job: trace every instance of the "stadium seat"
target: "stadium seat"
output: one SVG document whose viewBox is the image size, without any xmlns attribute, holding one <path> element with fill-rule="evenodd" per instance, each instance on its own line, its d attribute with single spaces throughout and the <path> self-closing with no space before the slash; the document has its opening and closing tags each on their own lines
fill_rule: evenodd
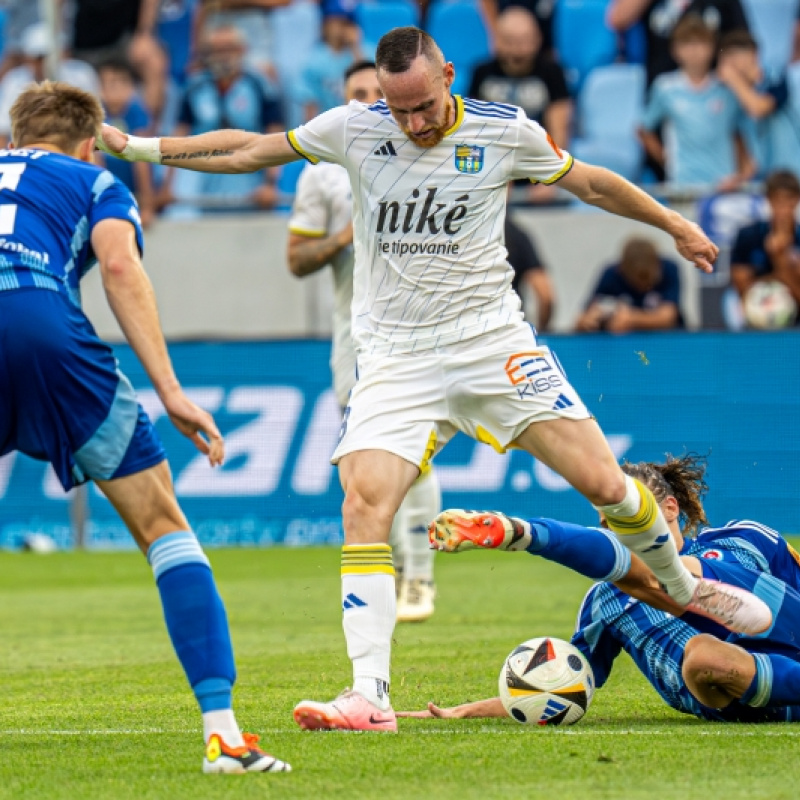
<svg viewBox="0 0 800 800">
<path fill-rule="evenodd" d="M 456 77 L 452 89 L 455 94 L 464 94 L 468 89 L 474 67 L 491 56 L 489 37 L 477 4 L 463 0 L 440 0 L 430 7 L 426 29 L 442 49 L 446 59 L 453 62 L 456 70 Z"/>
<path fill-rule="evenodd" d="M 799 2 L 799 0 L 743 0 L 743 5 L 750 23 L 751 31 L 759 46 L 762 64 L 768 72 L 781 72 L 785 70 L 790 61 Z"/>
<path fill-rule="evenodd" d="M 555 7 L 553 25 L 554 44 L 572 92 L 577 93 L 591 70 L 597 67 L 614 63 L 618 53 L 618 40 L 616 32 L 607 27 L 605 19 L 608 0 L 559 0 Z"/>
<path fill-rule="evenodd" d="M 641 65 L 627 64 L 616 64 L 597 68 L 587 76 L 578 98 L 578 123 L 580 136 L 572 143 L 571 152 L 576 158 L 610 168 L 629 179 L 636 180 L 641 166 L 642 152 L 636 131 L 643 112 L 645 88 L 645 70 Z"/>
<path fill-rule="evenodd" d="M 278 193 L 278 202 L 276 206 L 276 210 L 286 210 L 290 208 L 296 192 L 296 187 L 301 173 L 307 162 L 303 159 L 287 163 L 280 167 L 276 185 Z"/>
<path fill-rule="evenodd" d="M 357 19 L 362 30 L 365 41 L 376 44 L 385 33 L 394 27 L 415 26 L 419 23 L 419 7 L 406 0 L 382 0 L 378 2 L 362 2 L 358 4 L 356 11 Z"/>
</svg>

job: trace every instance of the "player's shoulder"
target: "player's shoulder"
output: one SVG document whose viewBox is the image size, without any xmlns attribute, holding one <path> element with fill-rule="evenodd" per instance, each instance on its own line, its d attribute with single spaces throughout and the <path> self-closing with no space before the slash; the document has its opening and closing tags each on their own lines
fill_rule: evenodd
<svg viewBox="0 0 800 800">
<path fill-rule="evenodd" d="M 596 583 L 588 590 L 584 598 L 578 618 L 594 621 L 607 620 L 620 616 L 634 600 L 611 582 L 606 581 Z"/>
<path fill-rule="evenodd" d="M 781 534 L 776 530 L 762 523 L 749 519 L 735 519 L 729 521 L 716 531 L 730 534 L 735 533 L 752 537 L 758 538 L 762 537 L 771 542 L 777 544 L 782 540 Z"/>
<path fill-rule="evenodd" d="M 510 121 L 525 119 L 525 115 L 519 107 L 509 104 L 479 100 L 467 97 L 460 98 L 465 121 L 472 120 L 483 122 L 498 121 L 506 124 Z"/>
<path fill-rule="evenodd" d="M 657 76 L 654 80 L 651 88 L 651 92 L 671 92 L 682 91 L 687 88 L 687 84 L 684 74 L 679 70 L 676 70 L 664 73 Z"/>
</svg>

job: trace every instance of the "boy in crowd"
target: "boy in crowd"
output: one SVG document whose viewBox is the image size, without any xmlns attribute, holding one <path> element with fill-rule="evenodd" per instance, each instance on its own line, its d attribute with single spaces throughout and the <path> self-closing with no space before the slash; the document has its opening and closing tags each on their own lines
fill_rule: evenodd
<svg viewBox="0 0 800 800">
<path fill-rule="evenodd" d="M 796 169 L 800 163 L 800 114 L 793 104 L 785 74 L 770 76 L 765 75 L 760 63 L 757 43 L 748 31 L 741 30 L 728 33 L 721 39 L 719 64 L 717 70 L 718 79 L 733 92 L 747 115 L 745 132 L 748 144 L 758 163 L 760 173 L 764 175 L 778 169 Z"/>
<path fill-rule="evenodd" d="M 688 15 L 679 22 L 672 35 L 672 50 L 680 70 L 659 76 L 653 84 L 640 133 L 643 144 L 649 155 L 658 163 L 664 165 L 668 182 L 682 186 L 701 186 L 724 191 L 734 189 L 752 176 L 754 168 L 738 133 L 743 124 L 743 114 L 734 94 L 718 80 L 712 69 L 715 47 L 715 35 L 698 16 Z M 656 133 L 661 124 L 665 125 L 665 145 L 660 141 Z"/>
</svg>

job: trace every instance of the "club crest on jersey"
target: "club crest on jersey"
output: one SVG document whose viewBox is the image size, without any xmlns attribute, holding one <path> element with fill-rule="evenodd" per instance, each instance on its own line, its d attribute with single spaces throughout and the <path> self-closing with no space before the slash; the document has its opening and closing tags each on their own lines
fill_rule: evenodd
<svg viewBox="0 0 800 800">
<path fill-rule="evenodd" d="M 455 145 L 455 166 L 459 172 L 470 174 L 475 174 L 481 171 L 484 161 L 484 149 L 486 148 L 472 145 Z"/>
<path fill-rule="evenodd" d="M 722 554 L 719 550 L 715 550 L 707 550 L 702 553 L 701 556 L 703 559 L 712 560 L 722 560 Z"/>
</svg>

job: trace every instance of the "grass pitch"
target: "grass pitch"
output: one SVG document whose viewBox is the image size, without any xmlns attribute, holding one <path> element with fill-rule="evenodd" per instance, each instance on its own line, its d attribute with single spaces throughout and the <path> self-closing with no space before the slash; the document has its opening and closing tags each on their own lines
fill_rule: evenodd
<svg viewBox="0 0 800 800">
<path fill-rule="evenodd" d="M 351 680 L 341 632 L 337 549 L 212 551 L 211 558 L 230 615 L 239 670 L 235 700 L 242 727 L 261 734 L 265 748 L 294 764 L 290 775 L 203 776 L 199 714 L 169 645 L 150 571 L 139 554 L 0 555 L 0 680 L 0 798 L 190 798 L 331 797 L 354 798 L 496 798 L 531 794 L 559 798 L 726 798 L 796 798 L 800 792 L 800 725 L 736 726 L 700 722 L 669 710 L 622 654 L 609 683 L 597 693 L 586 718 L 573 728 L 529 729 L 509 720 L 436 721 L 400 720 L 400 735 L 305 733 L 295 728 L 290 711 L 300 698 L 330 699 Z M 393 702 L 396 709 L 421 708 L 430 698 L 446 705 L 494 695 L 502 658 L 523 639 L 546 634 L 568 638 L 587 582 L 561 568 L 523 554 L 473 553 L 437 558 L 438 613 L 425 624 L 398 626 L 395 633 Z"/>
</svg>

